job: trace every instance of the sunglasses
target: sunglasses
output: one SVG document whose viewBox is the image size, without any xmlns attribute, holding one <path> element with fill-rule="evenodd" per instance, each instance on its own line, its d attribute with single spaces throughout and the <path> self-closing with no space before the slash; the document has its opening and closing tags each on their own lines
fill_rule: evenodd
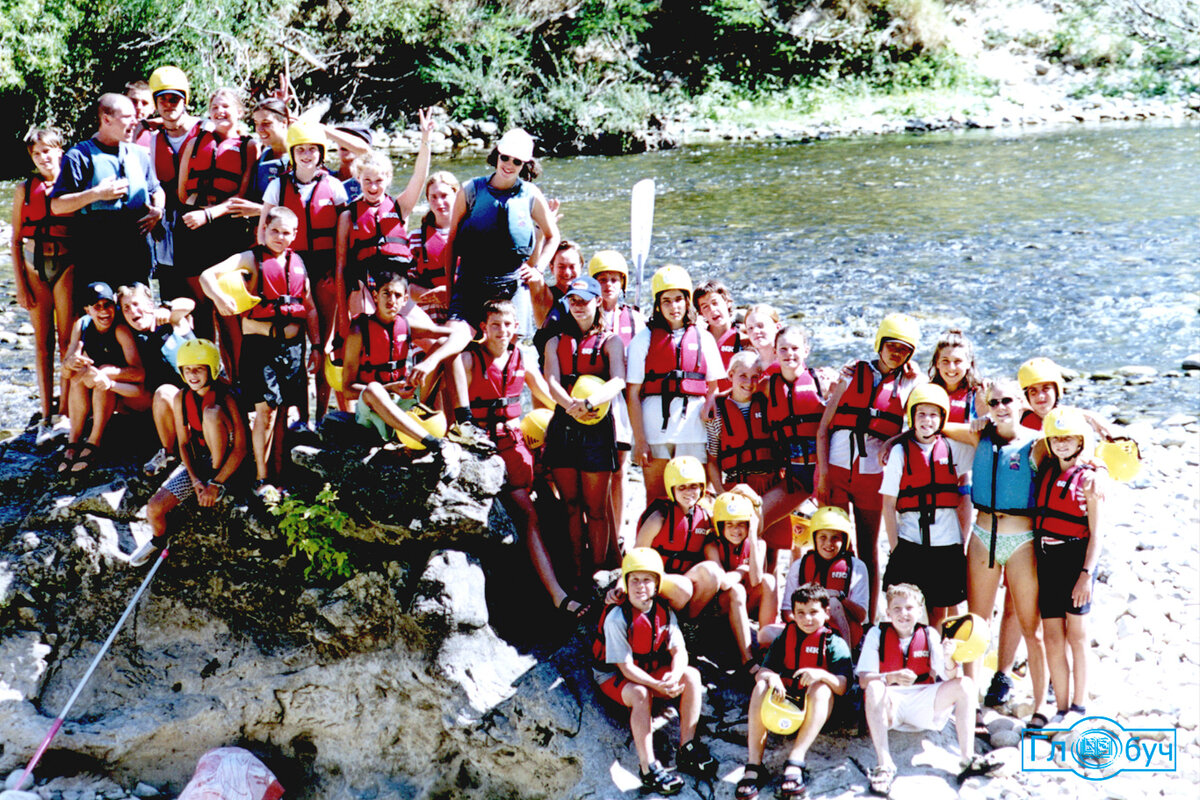
<svg viewBox="0 0 1200 800">
<path fill-rule="evenodd" d="M 511 163 L 517 167 L 521 167 L 527 162 L 504 154 L 499 154 L 499 161 L 506 163 Z"/>
<path fill-rule="evenodd" d="M 1011 397 L 1005 397 L 1003 398 L 992 398 L 987 401 L 987 405 L 991 408 L 995 408 L 1001 405 L 1008 406 L 1015 402 L 1015 398 Z"/>
</svg>

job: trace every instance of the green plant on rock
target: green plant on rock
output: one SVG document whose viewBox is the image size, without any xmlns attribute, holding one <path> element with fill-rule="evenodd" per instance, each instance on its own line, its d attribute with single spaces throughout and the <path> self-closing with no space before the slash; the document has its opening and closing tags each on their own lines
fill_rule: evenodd
<svg viewBox="0 0 1200 800">
<path fill-rule="evenodd" d="M 306 579 L 311 579 L 314 572 L 324 579 L 349 578 L 356 572 L 347 553 L 334 547 L 334 535 L 340 535 L 349 521 L 349 515 L 336 508 L 337 492 L 326 482 L 311 504 L 295 494 L 281 497 L 268 502 L 268 509 L 279 519 L 278 527 L 284 534 L 294 556 L 303 555 L 309 562 L 304 574 Z"/>
</svg>

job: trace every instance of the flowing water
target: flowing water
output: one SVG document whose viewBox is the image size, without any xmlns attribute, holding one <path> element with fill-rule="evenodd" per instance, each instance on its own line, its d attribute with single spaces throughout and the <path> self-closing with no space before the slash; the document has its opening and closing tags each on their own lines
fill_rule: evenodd
<svg viewBox="0 0 1200 800">
<path fill-rule="evenodd" d="M 563 201 L 563 234 L 581 243 L 586 256 L 604 246 L 628 252 L 629 190 L 639 178 L 657 181 L 657 204 L 646 284 L 654 267 L 673 262 L 685 265 L 696 281 L 719 277 L 731 287 L 738 303 L 767 302 L 814 331 L 813 364 L 834 364 L 869 354 L 877 321 L 888 311 L 905 311 L 920 318 L 925 345 L 917 358 L 926 364 L 933 340 L 947 327 L 961 327 L 974 341 L 985 373 L 1013 375 L 1021 360 L 1041 354 L 1082 373 L 1102 372 L 1133 364 L 1175 371 L 1185 357 L 1200 351 L 1200 282 L 1196 279 L 1200 248 L 1200 126 L 1107 126 L 1038 132 L 986 131 L 830 140 L 807 144 L 712 145 L 616 158 L 582 157 L 547 161 L 540 184 L 547 195 Z M 1097 399 L 1133 412 L 1200 412 L 1195 379 L 1166 377 L 1144 386 L 1111 387 Z M 31 351 L 0 343 L 0 380 L 32 388 Z M 8 428 L 22 423 L 36 406 L 22 397 L 0 402 L 0 421 Z M 462 178 L 487 172 L 481 160 L 441 163 Z M 16 329 L 19 307 L 0 315 L 0 327 Z"/>
</svg>

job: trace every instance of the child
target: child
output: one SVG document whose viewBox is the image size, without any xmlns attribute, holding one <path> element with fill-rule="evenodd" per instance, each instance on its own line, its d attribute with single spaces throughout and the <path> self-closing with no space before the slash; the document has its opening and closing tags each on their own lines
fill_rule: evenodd
<svg viewBox="0 0 1200 800">
<path fill-rule="evenodd" d="M 716 412 L 712 420 L 705 420 L 708 459 L 706 466 L 709 481 L 714 488 L 721 491 L 738 484 L 746 484 L 761 497 L 779 481 L 780 467 L 773 448 L 769 426 L 766 398 L 756 391 L 762 371 L 756 354 L 750 350 L 734 354 L 728 364 L 730 393 L 716 396 Z"/>
<path fill-rule="evenodd" d="M 809 749 L 834 710 L 836 698 L 846 695 L 853 672 L 850 650 L 843 639 L 827 627 L 830 598 L 825 589 L 815 584 L 805 584 L 794 591 L 790 597 L 789 609 L 792 618 L 772 645 L 763 666 L 759 671 L 748 709 L 748 762 L 734 794 L 740 800 L 754 800 L 768 779 L 762 761 L 768 733 L 761 718 L 762 705 L 769 694 L 778 699 L 791 698 L 806 711 L 788 756 L 778 796 L 790 800 L 807 797 L 805 761 Z"/>
<path fill-rule="evenodd" d="M 693 303 L 697 311 L 705 321 L 708 332 L 714 337 L 724 365 L 728 371 L 734 355 L 750 348 L 750 343 L 733 317 L 733 298 L 727 286 L 722 281 L 710 280 L 699 285 L 693 296 Z M 719 392 L 726 393 L 730 390 L 730 379 L 726 378 L 719 383 Z"/>
<path fill-rule="evenodd" d="M 948 616 L 958 612 L 957 606 L 966 599 L 965 531 L 961 524 L 959 510 L 963 504 L 974 454 L 972 447 L 947 439 L 941 432 L 950 413 L 950 401 L 944 389 L 934 384 L 924 384 L 914 389 L 907 398 L 906 409 L 909 428 L 891 448 L 881 487 L 883 520 L 891 552 L 883 581 L 884 587 L 904 582 L 919 586 L 928 604 L 929 624 L 936 626 Z"/>
<path fill-rule="evenodd" d="M 594 649 L 594 677 L 604 696 L 630 709 L 630 727 L 639 764 L 643 793 L 679 794 L 685 781 L 665 768 L 653 755 L 652 701 L 679 698 L 680 746 L 675 757 L 678 770 L 711 779 L 718 766 L 705 745 L 694 740 L 702 703 L 702 681 L 697 669 L 689 665 L 685 643 L 673 610 L 657 596 L 665 578 L 662 559 L 653 549 L 640 547 L 632 549 L 623 559 L 620 586 L 626 598 L 622 603 L 607 606 L 602 614 Z"/>
<path fill-rule="evenodd" d="M 63 150 L 62 136 L 56 129 L 35 129 L 24 138 L 27 152 L 38 173 L 16 186 L 12 204 L 12 260 L 14 268 L 14 285 L 19 305 L 29 312 L 34 331 L 37 350 L 36 367 L 41 413 L 37 431 L 37 441 L 39 445 L 52 437 L 52 413 L 65 411 L 67 395 L 64 381 L 57 410 L 54 406 L 54 358 L 56 334 L 60 359 L 65 360 L 66 350 L 76 318 L 73 302 L 74 271 L 68 256 L 69 219 L 51 214 L 50 194 L 59 176 Z"/>
<path fill-rule="evenodd" d="M 958 329 L 949 329 L 941 335 L 936 344 L 931 359 L 928 374 L 931 383 L 944 389 L 948 396 L 950 409 L 947 421 L 953 423 L 968 423 L 983 413 L 978 406 L 982 406 L 980 388 L 981 382 L 971 341 Z"/>
<path fill-rule="evenodd" d="M 114 295 L 108 284 L 97 282 L 87 285 L 83 299 L 86 316 L 76 322 L 63 366 L 64 378 L 68 382 L 70 427 L 68 443 L 64 449 L 57 471 L 75 477 L 88 470 L 97 457 L 104 431 L 120 399 L 143 409 L 149 406 L 150 396 L 143 387 L 144 372 L 133 334 L 118 319 Z M 80 444 L 89 415 L 92 423 L 88 439 Z"/>
<path fill-rule="evenodd" d="M 1043 433 L 1051 459 L 1037 479 L 1037 508 L 1034 519 L 1040 609 L 1050 677 L 1055 693 L 1057 712 L 1050 722 L 1068 727 L 1067 714 L 1086 716 L 1089 635 L 1085 618 L 1091 607 L 1095 570 L 1102 549 L 1103 503 L 1105 474 L 1079 461 L 1091 454 L 1092 431 L 1083 415 L 1073 408 L 1059 407 L 1047 414 L 1043 421 Z"/>
<path fill-rule="evenodd" d="M 887 620 L 867 632 L 857 666 L 857 673 L 863 689 L 867 721 L 878 763 L 868 773 L 871 791 L 884 797 L 888 794 L 896 775 L 896 766 L 889 752 L 888 730 L 913 731 L 942 731 L 950 715 L 954 715 L 963 770 L 959 777 L 990 774 L 1002 764 L 989 756 L 977 756 L 974 752 L 976 697 L 975 685 L 969 677 L 958 674 L 959 666 L 950 656 L 956 646 L 953 640 L 942 641 L 935 628 L 918 623 L 925 600 L 916 586 L 900 583 L 887 589 Z"/>
<path fill-rule="evenodd" d="M 775 339 L 781 327 L 778 311 L 768 304 L 760 303 L 753 305 L 748 309 L 742 326 L 751 349 L 758 354 L 760 364 L 765 374 L 771 375 L 778 369 L 775 351 Z"/>
<path fill-rule="evenodd" d="M 685 269 L 675 265 L 667 265 L 656 271 L 651 282 L 655 310 L 647 328 L 638 333 L 629 346 L 627 363 L 628 403 L 634 438 L 633 459 L 643 467 L 647 500 L 664 497 L 663 474 L 669 460 L 678 456 L 690 456 L 700 460 L 706 459 L 706 433 L 702 419 L 711 418 L 718 382 L 727 375 L 712 335 L 696 326 L 690 300 L 692 281 Z"/>
<path fill-rule="evenodd" d="M 372 314 L 359 316 L 351 325 L 345 347 L 344 377 L 348 393 L 358 394 L 358 402 L 376 414 L 392 429 L 403 433 L 432 450 L 440 450 L 442 441 L 431 436 L 396 404 L 401 397 L 423 399 L 428 389 L 415 377 L 407 364 L 412 337 L 419 334 L 442 336 L 449 333 L 448 329 L 425 325 L 420 321 L 407 319 L 400 313 L 408 301 L 407 282 L 401 273 L 381 271 L 376 273 Z M 424 362 L 430 371 L 450 354 L 437 351 Z M 364 184 L 367 192 L 371 191 L 369 178 Z M 418 374 L 427 378 L 428 372 Z"/>
<path fill-rule="evenodd" d="M 722 611 L 728 616 L 740 655 L 742 670 L 751 677 L 756 669 L 751 644 L 750 612 L 757 610 L 759 629 L 774 623 L 777 616 L 778 603 L 773 575 L 763 575 L 765 551 L 758 538 L 759 515 L 751 498 L 736 491 L 721 493 L 715 500 L 712 518 L 717 533 L 703 546 L 706 559 L 719 565 L 723 574 L 719 579 L 718 600 Z"/>
<path fill-rule="evenodd" d="M 552 310 L 565 295 L 573 281 L 581 276 L 583 269 L 582 254 L 578 244 L 568 239 L 563 239 L 558 243 L 556 251 L 550 262 L 551 283 L 547 283 L 543 274 L 539 271 L 531 268 L 526 271 L 530 278 L 527 282 L 530 292 L 535 323 L 540 327 L 545 326 Z M 561 320 L 563 310 L 560 306 L 555 318 Z"/>
<path fill-rule="evenodd" d="M 829 595 L 828 607 L 830 624 L 855 652 L 861 643 L 869 598 L 869 577 L 864 563 L 854 556 L 850 543 L 854 528 L 848 514 L 841 507 L 825 506 L 817 509 L 809 520 L 809 529 L 812 533 L 813 549 L 793 558 L 787 577 L 783 596 L 787 597 L 800 585 L 813 584 L 821 586 Z M 759 640 L 773 641 L 779 631 L 774 628 Z M 784 622 L 791 621 L 791 609 L 784 609 Z"/>
<path fill-rule="evenodd" d="M 919 328 L 914 318 L 901 314 L 892 314 L 885 317 L 878 328 L 875 339 L 876 360 L 855 362 L 842 376 L 831 392 L 818 430 L 817 443 L 816 491 L 818 502 L 849 508 L 853 504 L 858 550 L 871 575 L 870 612 L 873 619 L 879 590 L 877 543 L 882 505 L 879 492 L 882 476 L 879 455 L 884 440 L 899 433 L 903 424 L 905 399 L 917 381 L 917 374 L 911 362 L 919 337 Z"/>
<path fill-rule="evenodd" d="M 422 219 L 418 229 L 410 233 L 409 245 L 415 261 L 409 275 L 410 291 L 413 300 L 437 324 L 444 324 L 448 318 L 449 279 L 444 257 L 451 213 L 461 183 L 450 172 L 440 171 L 430 175 L 425 184 L 424 194 L 430 209 Z"/>
<path fill-rule="evenodd" d="M 272 487 L 269 482 L 282 471 L 283 438 L 289 406 L 302 407 L 308 394 L 304 352 L 306 335 L 312 347 L 308 359 L 308 372 L 316 369 L 319 353 L 319 326 L 305 264 L 291 249 L 298 225 L 295 214 L 284 206 L 272 206 L 264 212 L 264 245 L 230 257 L 203 272 L 200 284 L 220 314 L 231 317 L 239 312 L 233 298 L 220 286 L 219 278 L 226 273 L 241 270 L 261 302 L 240 314 L 242 338 L 239 360 L 239 381 L 242 398 L 255 408 L 252 439 L 256 469 L 255 493 L 261 496 Z"/>
<path fill-rule="evenodd" d="M 533 456 L 521 433 L 521 390 L 528 386 L 533 396 L 548 406 L 555 405 L 544 378 L 536 369 L 526 369 L 523 353 L 514 340 L 518 326 L 515 307 L 509 300 L 488 300 L 483 304 L 482 339 L 472 343 L 453 360 L 453 381 L 456 398 L 456 421 L 471 420 L 490 437 L 506 466 L 505 496 L 510 500 L 517 527 L 524 530 L 526 546 L 536 572 L 556 608 L 580 620 L 590 608 L 586 599 L 571 597 L 560 585 L 541 537 L 537 513 L 530 494 L 533 478 Z"/>
<path fill-rule="evenodd" d="M 172 400 L 175 434 L 178 439 L 181 463 L 152 497 L 147 505 L 146 516 L 153 532 L 152 538 L 140 546 L 130 557 L 130 566 L 142 566 L 159 550 L 167 535 L 167 514 L 180 504 L 195 496 L 199 508 L 211 507 L 223 497 L 241 471 L 248 449 L 246 424 L 230 385 L 217 379 L 221 369 L 220 352 L 210 340 L 194 339 L 183 344 L 177 354 L 177 365 L 186 385 Z"/>
<path fill-rule="evenodd" d="M 1042 421 L 1051 410 L 1059 406 L 1063 399 L 1064 391 L 1064 383 L 1061 369 L 1050 358 L 1036 357 L 1028 360 L 1021 365 L 1018 371 L 1018 381 L 1028 405 L 1020 420 L 1023 426 L 1035 431 L 1042 431 Z M 1106 440 L 1111 440 L 1113 435 L 1105 421 L 1090 411 L 1078 409 L 1095 433 Z"/>
<path fill-rule="evenodd" d="M 715 597 L 723 573 L 716 563 L 705 560 L 704 545 L 711 529 L 711 518 L 699 502 L 705 491 L 705 470 L 699 460 L 690 456 L 678 456 L 669 461 L 664 471 L 664 482 L 668 499 L 658 499 L 651 502 L 639 521 L 636 542 L 637 547 L 652 547 L 664 557 L 666 570 L 672 579 L 660 591 L 677 612 L 686 609 L 688 617 L 695 617 Z"/>
</svg>

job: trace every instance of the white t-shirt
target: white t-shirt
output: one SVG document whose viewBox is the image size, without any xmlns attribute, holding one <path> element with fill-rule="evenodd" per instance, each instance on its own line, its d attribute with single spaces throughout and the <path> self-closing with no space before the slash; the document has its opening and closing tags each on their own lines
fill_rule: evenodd
<svg viewBox="0 0 1200 800">
<path fill-rule="evenodd" d="M 279 205 L 282 177 L 275 177 L 270 183 L 264 193 L 263 198 L 264 204 Z M 339 207 L 348 205 L 348 195 L 342 182 L 333 176 L 329 176 L 334 198 L 334 204 Z M 303 202 L 308 203 L 317 184 L 317 179 L 308 183 L 298 184 L 299 193 Z"/>
<path fill-rule="evenodd" d="M 935 513 L 934 522 L 930 530 L 930 546 L 960 545 L 962 541 L 962 534 L 956 509 L 938 508 Z M 905 464 L 905 446 L 901 443 L 893 446 L 883 473 L 880 494 L 897 498 Z M 945 438 L 956 471 L 960 479 L 960 485 L 969 484 L 969 480 L 963 481 L 964 476 L 969 476 L 974 456 L 974 447 Z M 919 511 L 897 512 L 899 538 L 918 544 L 922 544 L 922 534 L 919 522 Z M 923 452 L 928 453 L 934 445 L 916 442 Z"/>
<path fill-rule="evenodd" d="M 851 469 L 851 431 L 843 429 L 834 431 L 830 434 L 829 465 Z M 863 474 L 879 474 L 882 470 L 879 461 L 879 456 L 884 440 L 869 435 L 864 437 L 866 453 L 854 452 L 858 462 L 859 472 Z M 916 385 L 918 379 L 901 379 L 899 387 L 899 395 L 902 407 L 906 403 L 908 395 Z M 874 362 L 868 362 L 876 386 L 883 376 Z"/>
<path fill-rule="evenodd" d="M 856 675 L 861 675 L 880 672 L 880 664 L 879 653 L 881 627 L 873 626 L 864 636 L 862 647 L 858 663 L 856 667 Z M 929 627 L 930 670 L 938 679 L 945 680 L 946 676 L 944 660 L 940 636 L 935 628 Z M 912 637 L 900 639 L 900 647 L 902 651 L 907 651 Z"/>
<path fill-rule="evenodd" d="M 642 400 L 642 413 L 644 430 L 647 444 L 706 444 L 706 433 L 701 414 L 705 398 L 696 396 L 672 398 L 669 408 L 669 415 L 665 430 L 663 426 L 662 403 L 660 396 L 650 396 Z M 645 364 L 650 342 L 651 328 L 642 328 L 629 344 L 627 363 L 627 384 L 642 384 L 645 380 Z M 707 331 L 699 330 L 699 343 L 706 367 L 706 380 L 711 382 L 726 378 L 727 374 L 715 341 Z M 677 344 L 686 328 L 671 332 Z"/>
<path fill-rule="evenodd" d="M 608 678 L 614 670 L 632 654 L 625 614 L 619 607 L 607 614 L 604 623 L 605 650 L 604 663 L 611 666 L 612 670 L 593 669 L 594 678 L 599 682 Z M 685 644 L 674 610 L 668 608 L 669 649 L 684 648 Z"/>
<path fill-rule="evenodd" d="M 869 591 L 868 572 L 865 563 L 856 557 L 851 556 L 851 578 L 849 590 L 846 599 L 864 609 L 869 609 Z M 800 584 L 800 573 L 801 559 L 792 560 L 786 579 L 782 602 L 784 608 L 791 609 L 791 597 Z"/>
</svg>

